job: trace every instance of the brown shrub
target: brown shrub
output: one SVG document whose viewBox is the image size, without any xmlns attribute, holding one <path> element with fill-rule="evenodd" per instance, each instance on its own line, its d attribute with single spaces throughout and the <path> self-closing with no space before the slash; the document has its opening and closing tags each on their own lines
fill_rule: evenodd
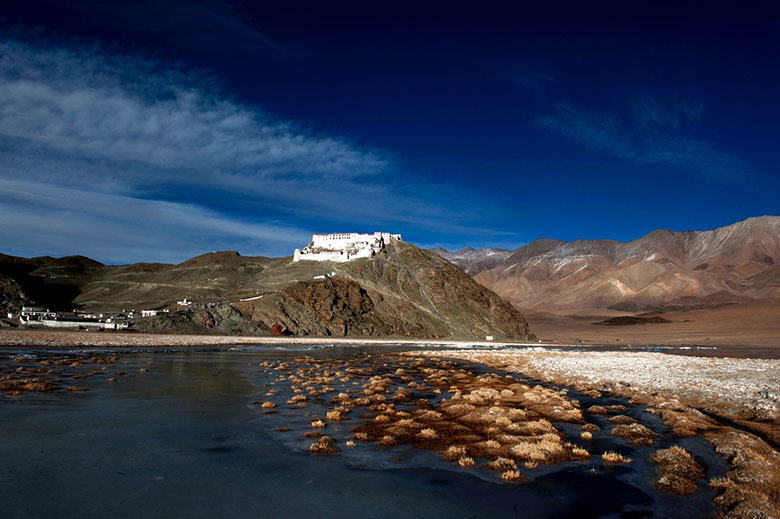
<svg viewBox="0 0 780 519">
<path fill-rule="evenodd" d="M 700 490 L 695 481 L 706 477 L 703 469 L 691 456 L 687 451 L 677 446 L 659 450 L 652 454 L 650 460 L 659 465 L 659 476 L 655 479 L 654 484 L 659 491 L 679 495 L 686 495 L 694 493 Z"/>
<path fill-rule="evenodd" d="M 311 444 L 309 448 L 310 452 L 317 454 L 333 454 L 339 452 L 339 450 L 335 444 L 335 440 L 327 436 L 323 436 L 316 442 Z"/>
</svg>

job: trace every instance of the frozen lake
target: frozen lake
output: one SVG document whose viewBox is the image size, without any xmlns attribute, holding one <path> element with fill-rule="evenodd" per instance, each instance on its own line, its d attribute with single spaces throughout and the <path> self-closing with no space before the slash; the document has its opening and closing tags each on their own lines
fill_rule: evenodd
<svg viewBox="0 0 780 519">
<path fill-rule="evenodd" d="M 629 465 L 605 466 L 598 460 L 562 463 L 526 471 L 529 481 L 516 486 L 483 469 L 465 469 L 444 461 L 441 455 L 406 445 L 386 447 L 364 442 L 331 456 L 312 456 L 307 449 L 312 440 L 299 441 L 308 419 L 305 413 L 280 406 L 276 414 L 263 415 L 258 405 L 251 405 L 273 384 L 272 376 L 257 369 L 260 362 L 287 360 L 304 355 L 357 360 L 369 353 L 410 350 L 406 347 L 354 347 L 288 348 L 259 347 L 230 350 L 137 350 L 118 353 L 124 375 L 107 384 L 108 373 L 77 381 L 89 392 L 30 393 L 15 397 L 0 395 L 0 509 L 3 517 L 295 517 L 552 517 L 710 517 L 712 495 L 706 488 L 691 497 L 662 496 L 651 487 L 655 466 L 647 459 L 654 449 L 680 443 L 708 469 L 708 476 L 722 473 L 726 466 L 701 438 L 674 439 L 665 434 L 654 448 L 637 448 L 604 432 L 594 436 L 592 453 L 613 449 L 630 454 L 636 460 Z M 8 364 L 22 351 L 30 360 L 68 355 L 68 351 L 0 349 Z M 344 440 L 360 421 L 359 417 L 329 425 L 328 434 Z M 636 415 L 645 425 L 664 434 L 664 428 L 655 416 L 630 407 L 625 414 Z M 329 398 L 311 399 L 309 414 L 323 413 L 331 403 Z M 285 433 L 274 431 L 281 426 L 293 429 Z M 282 400 L 293 394 L 278 390 Z"/>
</svg>

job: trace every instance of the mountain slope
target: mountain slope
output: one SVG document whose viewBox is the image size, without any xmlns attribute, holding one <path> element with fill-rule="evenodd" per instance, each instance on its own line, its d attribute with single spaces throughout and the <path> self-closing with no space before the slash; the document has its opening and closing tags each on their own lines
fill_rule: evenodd
<svg viewBox="0 0 780 519">
<path fill-rule="evenodd" d="M 171 314 L 136 320 L 134 328 L 147 331 L 167 331 L 270 334 L 275 323 L 287 334 L 334 336 L 401 336 L 455 338 L 482 338 L 486 335 L 523 340 L 533 338 L 522 315 L 503 299 L 436 254 L 402 242 L 391 242 L 383 252 L 374 257 L 342 263 L 292 262 L 290 258 L 241 257 L 237 252 L 221 252 L 203 255 L 177 265 L 147 264 L 108 266 L 81 260 L 42 258 L 0 258 L 0 273 L 16 283 L 14 275 L 22 273 L 26 285 L 46 288 L 56 282 L 70 288 L 60 299 L 60 307 L 67 308 L 76 304 L 93 311 L 170 307 L 174 310 Z M 186 297 L 196 302 L 186 310 L 176 310 L 176 301 Z M 47 277 L 58 268 L 56 277 Z"/>
<path fill-rule="evenodd" d="M 606 240 L 579 240 L 572 242 L 556 240 L 538 240 L 513 251 L 503 251 L 498 256 L 490 249 L 460 251 L 455 253 L 441 252 L 443 256 L 463 269 L 481 283 L 519 307 L 543 309 L 587 309 L 608 308 L 622 310 L 678 309 L 743 302 L 755 299 L 780 297 L 780 216 L 762 216 L 710 231 L 691 231 L 679 232 L 656 230 L 641 238 L 630 242 Z"/>
</svg>

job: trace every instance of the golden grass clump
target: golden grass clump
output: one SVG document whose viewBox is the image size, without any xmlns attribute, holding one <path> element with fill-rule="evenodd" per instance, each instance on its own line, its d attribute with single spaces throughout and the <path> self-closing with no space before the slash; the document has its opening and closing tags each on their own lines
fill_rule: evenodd
<svg viewBox="0 0 780 519">
<path fill-rule="evenodd" d="M 507 428 L 508 431 L 516 434 L 527 435 L 539 435 L 549 433 L 555 433 L 556 430 L 549 421 L 543 419 L 526 422 L 518 424 L 513 424 Z"/>
<path fill-rule="evenodd" d="M 325 423 L 320 419 L 318 419 L 311 422 L 311 426 L 314 428 L 323 428 L 325 427 Z"/>
<path fill-rule="evenodd" d="M 395 437 L 391 435 L 385 435 L 379 440 L 379 444 L 385 446 L 393 446 L 397 444 Z"/>
<path fill-rule="evenodd" d="M 593 405 L 588 408 L 587 411 L 592 414 L 602 415 L 606 415 L 607 414 L 607 410 L 602 406 L 597 405 Z"/>
<path fill-rule="evenodd" d="M 595 424 L 591 423 L 586 423 L 581 426 L 581 430 L 584 431 L 593 433 L 594 432 L 599 432 L 600 430 L 599 426 Z"/>
<path fill-rule="evenodd" d="M 572 455 L 580 459 L 586 459 L 590 458 L 590 453 L 585 449 L 584 448 L 568 444 L 571 448 Z"/>
<path fill-rule="evenodd" d="M 363 432 L 356 432 L 352 434 L 352 438 L 359 441 L 363 441 L 365 442 L 369 441 L 369 437 L 367 433 Z"/>
<path fill-rule="evenodd" d="M 335 440 L 327 436 L 323 436 L 316 442 L 311 444 L 309 448 L 310 452 L 317 454 L 333 454 L 339 452 L 339 450 L 335 444 Z"/>
<path fill-rule="evenodd" d="M 477 409 L 473 405 L 466 403 L 457 403 L 453 404 L 447 405 L 443 408 L 448 415 L 455 416 L 461 416 L 469 413 Z"/>
<path fill-rule="evenodd" d="M 390 416 L 389 416 L 385 414 L 378 414 L 373 420 L 377 423 L 387 423 L 391 420 Z"/>
<path fill-rule="evenodd" d="M 79 386 L 68 386 L 64 389 L 69 392 L 81 392 L 88 391 L 88 388 Z"/>
<path fill-rule="evenodd" d="M 667 449 L 658 450 L 651 455 L 651 461 L 659 465 L 660 474 L 654 481 L 655 487 L 662 492 L 678 495 L 687 495 L 695 493 L 700 489 L 695 481 L 706 477 L 703 468 L 691 457 L 690 453 L 678 446 L 673 446 Z"/>
<path fill-rule="evenodd" d="M 497 441 L 492 439 L 490 440 L 483 441 L 481 445 L 486 449 L 491 450 L 497 450 L 501 448 L 501 444 Z"/>
<path fill-rule="evenodd" d="M 506 427 L 512 424 L 512 420 L 509 418 L 505 416 L 500 416 L 499 418 L 495 419 L 494 423 L 499 426 Z"/>
<path fill-rule="evenodd" d="M 580 433 L 580 437 L 584 439 L 588 440 L 592 439 L 592 433 L 588 431 L 583 431 Z"/>
<path fill-rule="evenodd" d="M 355 441 L 351 440 L 347 440 L 345 443 L 346 446 L 349 447 L 353 447 L 357 445 Z"/>
<path fill-rule="evenodd" d="M 528 441 L 523 441 L 511 447 L 510 452 L 515 456 L 525 461 L 530 461 L 545 462 L 550 458 L 561 453 L 564 449 L 562 444 L 558 442 L 546 440 L 536 442 Z"/>
<path fill-rule="evenodd" d="M 525 480 L 525 478 L 519 471 L 515 470 L 509 470 L 501 473 L 501 478 L 506 481 L 517 483 L 521 482 Z"/>
<path fill-rule="evenodd" d="M 630 439 L 632 444 L 644 446 L 648 446 L 653 444 L 653 438 L 661 436 L 644 426 L 638 423 L 634 423 L 629 425 L 615 425 L 612 429 L 611 434 L 619 438 Z"/>
<path fill-rule="evenodd" d="M 509 410 L 508 415 L 510 419 L 518 421 L 525 420 L 527 417 L 527 413 L 524 409 L 514 408 Z"/>
<path fill-rule="evenodd" d="M 450 461 L 455 461 L 462 457 L 466 457 L 467 451 L 465 447 L 460 445 L 452 445 L 445 450 L 444 453 L 445 458 Z"/>
<path fill-rule="evenodd" d="M 772 518 L 777 517 L 780 509 L 780 453 L 765 441 L 753 434 L 733 429 L 722 429 L 705 434 L 705 439 L 716 447 L 716 452 L 729 462 L 731 469 L 722 477 L 714 479 L 709 484 L 718 494 L 714 501 L 718 508 L 721 517 L 751 517 Z"/>
<path fill-rule="evenodd" d="M 419 437 L 423 439 L 436 439 L 438 436 L 437 432 L 433 429 L 429 428 L 425 428 L 420 431 L 417 435 Z"/>
<path fill-rule="evenodd" d="M 611 417 L 606 420 L 609 422 L 615 424 L 625 425 L 629 425 L 638 422 L 635 419 L 626 415 L 620 414 Z"/>
<path fill-rule="evenodd" d="M 476 465 L 476 463 L 474 459 L 470 457 L 465 456 L 460 458 L 459 458 L 457 462 L 459 466 L 464 467 L 472 467 Z"/>
<path fill-rule="evenodd" d="M 613 451 L 608 451 L 602 454 L 601 458 L 604 463 L 611 464 L 630 463 L 633 461 L 631 458 L 625 457 L 620 454 Z"/>
<path fill-rule="evenodd" d="M 525 463 L 524 461 L 524 466 L 529 469 L 533 469 L 537 467 L 538 466 L 538 462 L 534 461 L 526 461 Z"/>
<path fill-rule="evenodd" d="M 487 463 L 486 462 L 485 466 L 493 470 L 500 472 L 508 471 L 517 469 L 517 465 L 515 461 L 507 458 L 500 457 L 495 460 Z"/>
<path fill-rule="evenodd" d="M 331 409 L 327 411 L 326 416 L 326 420 L 337 421 L 347 420 L 348 418 L 347 414 L 343 408 L 337 408 L 335 409 Z"/>
<path fill-rule="evenodd" d="M 24 392 L 45 392 L 58 390 L 62 387 L 58 384 L 38 379 L 28 379 L 26 380 L 5 380 L 0 383 L 0 392 L 11 394 L 15 397 Z"/>
<path fill-rule="evenodd" d="M 275 408 L 276 406 L 276 404 L 272 402 L 268 401 L 262 403 L 261 407 L 266 409 Z"/>
<path fill-rule="evenodd" d="M 419 420 L 432 421 L 441 420 L 442 414 L 436 411 L 429 410 L 422 413 L 417 417 Z"/>
</svg>

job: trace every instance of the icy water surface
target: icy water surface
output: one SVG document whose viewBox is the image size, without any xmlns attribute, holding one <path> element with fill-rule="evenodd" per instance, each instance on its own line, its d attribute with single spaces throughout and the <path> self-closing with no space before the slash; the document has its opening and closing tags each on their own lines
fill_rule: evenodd
<svg viewBox="0 0 780 519">
<path fill-rule="evenodd" d="M 539 518 L 578 517 L 709 517 L 712 495 L 705 489 L 690 497 L 663 496 L 652 489 L 655 467 L 647 458 L 656 449 L 678 444 L 691 451 L 711 476 L 724 472 L 725 465 L 702 439 L 675 440 L 665 435 L 654 448 L 638 448 L 608 434 L 606 417 L 588 417 L 603 428 L 586 447 L 594 454 L 613 449 L 634 457 L 634 464 L 605 467 L 595 454 L 590 460 L 522 470 L 528 481 L 519 485 L 504 483 L 498 475 L 481 468 L 460 468 L 434 453 L 403 445 L 389 448 L 366 442 L 331 456 L 312 456 L 307 449 L 312 440 L 298 441 L 310 415 L 323 415 L 333 394 L 313 402 L 305 411 L 279 406 L 277 413 L 263 415 L 260 406 L 251 404 L 270 388 L 272 376 L 257 369 L 260 362 L 286 360 L 304 355 L 345 359 L 410 348 L 370 347 L 322 347 L 304 351 L 269 348 L 177 351 L 143 350 L 119 354 L 125 374 L 110 385 L 101 375 L 78 381 L 88 392 L 28 394 L 12 397 L 0 394 L 0 517 L 377 517 L 516 517 Z M 356 415 L 347 421 L 330 424 L 327 433 L 342 441 L 361 420 Z M 630 405 L 626 412 L 662 434 L 665 430 L 658 418 Z M 576 425 L 558 425 L 576 443 L 579 431 Z M 0 356 L 13 359 L 19 350 L 0 350 Z M 571 392 L 586 407 L 591 404 L 587 397 Z M 277 400 L 284 401 L 289 395 L 280 388 Z M 278 427 L 291 427 L 291 432 L 275 432 Z M 52 355 L 25 349 L 26 354 Z M 613 398 L 606 404 L 626 402 Z"/>
</svg>

